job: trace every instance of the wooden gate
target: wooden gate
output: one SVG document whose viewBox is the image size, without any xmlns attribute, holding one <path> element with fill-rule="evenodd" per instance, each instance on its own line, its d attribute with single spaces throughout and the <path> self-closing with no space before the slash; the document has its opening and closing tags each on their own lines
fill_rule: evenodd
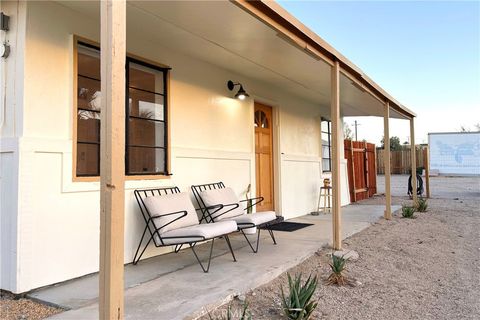
<svg viewBox="0 0 480 320">
<path fill-rule="evenodd" d="M 347 159 L 347 168 L 351 202 L 357 202 L 355 201 L 366 199 L 372 196 L 377 192 L 376 187 L 376 149 L 374 144 L 358 141 L 344 140 L 345 159 Z"/>
</svg>

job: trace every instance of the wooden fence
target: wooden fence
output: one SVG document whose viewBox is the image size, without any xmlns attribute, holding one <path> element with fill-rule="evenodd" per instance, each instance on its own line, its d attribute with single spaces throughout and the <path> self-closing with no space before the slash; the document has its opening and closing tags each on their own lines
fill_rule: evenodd
<svg viewBox="0 0 480 320">
<path fill-rule="evenodd" d="M 357 202 L 355 201 L 366 199 L 372 196 L 376 193 L 376 171 L 375 164 L 376 166 L 375 155 L 376 150 L 374 144 L 358 141 L 345 140 L 344 143 L 345 155 L 345 159 L 347 159 L 347 167 L 350 190 L 350 196 L 351 202 Z"/>
<path fill-rule="evenodd" d="M 391 174 L 410 174 L 411 166 L 411 150 L 409 149 L 405 149 L 397 151 L 391 151 Z M 425 168 L 427 159 L 427 148 L 422 146 L 416 146 L 416 164 L 417 168 Z M 384 161 L 384 149 L 377 149 L 376 154 L 377 174 L 385 174 Z"/>
</svg>

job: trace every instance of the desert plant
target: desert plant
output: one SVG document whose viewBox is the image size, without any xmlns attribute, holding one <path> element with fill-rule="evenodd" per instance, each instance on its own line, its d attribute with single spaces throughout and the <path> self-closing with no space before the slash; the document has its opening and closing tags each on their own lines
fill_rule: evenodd
<svg viewBox="0 0 480 320">
<path fill-rule="evenodd" d="M 230 320 L 237 319 L 237 317 L 233 315 L 237 312 L 232 312 L 232 307 L 230 303 L 227 308 L 226 316 L 222 314 L 220 317 L 212 317 L 212 315 L 208 311 L 208 316 L 210 320 Z M 252 316 L 249 310 L 248 309 L 248 303 L 245 302 L 243 305 L 243 309 L 241 314 L 238 320 L 251 320 Z"/>
<path fill-rule="evenodd" d="M 318 281 L 316 276 L 312 278 L 311 274 L 303 285 L 301 282 L 301 274 L 295 275 L 295 279 L 292 279 L 289 273 L 287 273 L 289 289 L 289 293 L 286 297 L 282 286 L 281 288 L 282 304 L 285 315 L 290 319 L 297 320 L 307 320 L 317 306 L 317 302 L 311 300 L 316 289 Z"/>
<path fill-rule="evenodd" d="M 254 199 L 249 198 L 249 196 L 251 189 L 251 184 L 248 185 L 245 195 L 246 197 L 247 206 L 246 208 L 247 210 L 247 214 L 249 214 L 253 212 L 253 201 Z"/>
<path fill-rule="evenodd" d="M 348 259 L 344 258 L 344 256 L 338 256 L 332 253 L 332 261 L 330 265 L 332 272 L 328 278 L 327 279 L 327 283 L 333 285 L 333 284 L 340 285 L 345 285 L 350 283 L 348 279 L 344 273 L 346 270 L 346 264 Z"/>
<path fill-rule="evenodd" d="M 410 219 L 414 218 L 415 207 L 403 205 L 402 208 L 402 216 L 405 218 L 410 218 Z"/>
<path fill-rule="evenodd" d="M 427 210 L 428 204 L 426 199 L 422 198 L 418 198 L 416 206 L 416 210 L 419 212 L 426 212 Z"/>
</svg>

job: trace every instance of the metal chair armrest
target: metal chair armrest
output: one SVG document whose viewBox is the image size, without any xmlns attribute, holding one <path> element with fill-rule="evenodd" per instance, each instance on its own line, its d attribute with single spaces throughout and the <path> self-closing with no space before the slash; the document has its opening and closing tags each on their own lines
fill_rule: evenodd
<svg viewBox="0 0 480 320">
<path fill-rule="evenodd" d="M 260 196 L 261 197 L 257 197 L 248 199 L 241 200 L 238 202 L 246 202 L 250 200 L 255 200 L 255 202 L 254 202 L 249 205 L 247 205 L 247 207 L 243 210 L 249 210 L 247 209 L 251 208 L 257 204 L 263 201 L 264 199 L 264 197 Z"/>
<path fill-rule="evenodd" d="M 155 231 L 157 232 L 163 228 L 180 219 L 186 216 L 187 215 L 187 211 L 185 210 L 180 210 L 182 211 L 173 212 L 165 214 L 154 215 L 149 218 L 147 223 L 149 223 L 149 222 L 159 218 L 177 214 L 179 214 L 181 213 L 182 215 L 174 219 L 166 224 L 159 227 L 156 227 L 155 225 Z"/>
</svg>

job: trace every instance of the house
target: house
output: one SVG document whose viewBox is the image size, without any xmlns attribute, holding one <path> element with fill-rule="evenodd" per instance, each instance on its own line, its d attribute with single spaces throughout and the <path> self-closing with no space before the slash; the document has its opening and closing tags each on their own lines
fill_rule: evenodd
<svg viewBox="0 0 480 320">
<path fill-rule="evenodd" d="M 341 118 L 345 116 L 385 116 L 387 130 L 389 117 L 411 120 L 412 129 L 414 113 L 398 102 L 369 78 L 355 65 L 275 3 L 266 1 L 248 2 L 239 0 L 218 2 L 150 1 L 131 1 L 126 6 L 126 40 L 125 97 L 116 97 L 124 101 L 126 138 L 119 147 L 125 152 L 125 158 L 114 158 L 113 162 L 125 164 L 124 263 L 131 262 L 144 225 L 133 198 L 133 189 L 175 185 L 186 191 L 191 184 L 224 181 L 242 198 L 250 184 L 252 191 L 250 196 L 261 195 L 266 198 L 264 207 L 256 210 L 273 209 L 287 219 L 306 214 L 316 209 L 319 189 L 323 178 L 332 176 L 336 198 L 343 205 L 349 204 L 348 180 L 342 148 L 335 147 L 342 139 Z M 1 58 L 1 143 L 0 147 L 1 229 L 1 289 L 19 293 L 99 271 L 100 207 L 100 61 L 100 4 L 93 1 L 1 1 L 1 10 L 9 19 L 9 27 L 0 32 L 2 39 L 10 49 L 9 55 Z M 340 204 L 337 200 L 334 210 L 334 227 L 339 225 Z M 169 252 L 152 247 L 143 257 Z M 238 100 L 241 87 L 249 96 Z M 230 79 L 235 85 L 231 92 L 227 85 Z"/>
</svg>

